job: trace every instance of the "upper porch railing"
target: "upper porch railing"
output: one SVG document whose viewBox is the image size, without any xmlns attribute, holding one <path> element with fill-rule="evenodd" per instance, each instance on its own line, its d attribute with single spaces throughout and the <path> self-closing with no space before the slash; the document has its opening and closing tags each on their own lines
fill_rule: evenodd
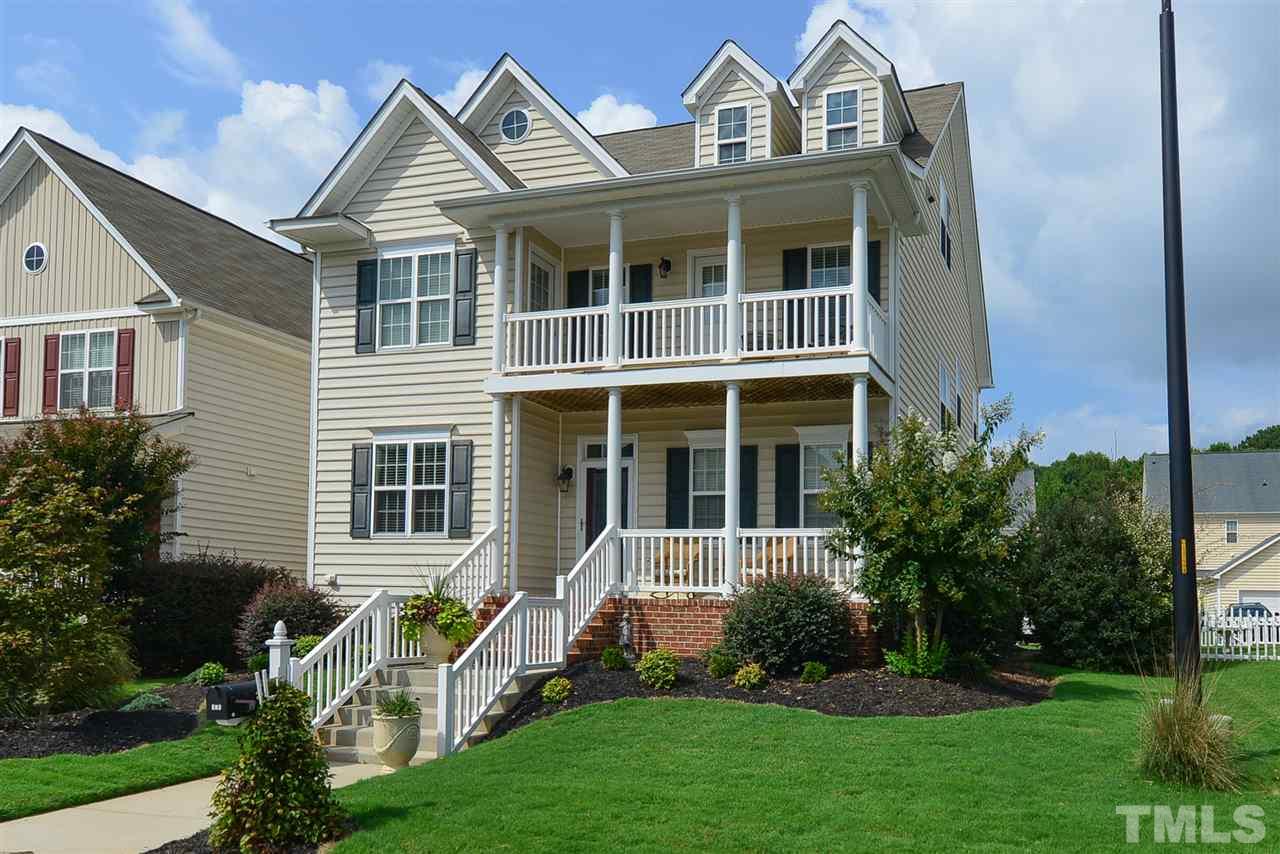
<svg viewBox="0 0 1280 854">
<path fill-rule="evenodd" d="M 744 359 L 805 355 L 831 355 L 853 351 L 853 293 L 851 287 L 744 293 L 738 297 L 738 355 Z M 625 304 L 621 312 L 622 332 L 621 360 L 624 366 L 704 362 L 721 359 L 729 353 L 728 308 L 724 296 Z M 605 367 L 609 361 L 610 317 L 606 306 L 573 309 L 516 313 L 505 318 L 506 349 L 505 370 L 511 372 L 563 371 Z M 888 364 L 887 315 L 874 299 L 867 298 L 868 351 L 883 366 Z"/>
</svg>

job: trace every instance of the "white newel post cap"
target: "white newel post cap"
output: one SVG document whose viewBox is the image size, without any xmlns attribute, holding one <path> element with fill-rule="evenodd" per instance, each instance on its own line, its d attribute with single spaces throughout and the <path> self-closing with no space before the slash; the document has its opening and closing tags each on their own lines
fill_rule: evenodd
<svg viewBox="0 0 1280 854">
<path fill-rule="evenodd" d="M 280 620 L 275 625 L 272 638 L 265 642 L 269 654 L 268 678 L 291 682 L 290 663 L 293 641 L 287 637 L 287 629 L 284 622 Z"/>
</svg>

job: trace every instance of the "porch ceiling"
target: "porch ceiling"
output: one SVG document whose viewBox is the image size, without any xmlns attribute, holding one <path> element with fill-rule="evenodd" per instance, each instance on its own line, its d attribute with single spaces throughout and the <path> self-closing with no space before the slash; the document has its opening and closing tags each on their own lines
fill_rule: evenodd
<svg viewBox="0 0 1280 854">
<path fill-rule="evenodd" d="M 850 377 L 842 375 L 813 376 L 760 379 L 741 382 L 741 404 L 760 404 L 852 399 L 852 382 Z M 713 382 L 692 382 L 630 387 L 623 391 L 623 409 L 635 409 L 716 406 L 725 404 L 724 384 Z M 522 395 L 527 399 L 559 412 L 601 411 L 607 408 L 608 388 L 596 388 L 537 391 Z M 886 393 L 871 379 L 868 388 L 869 397 L 885 397 Z"/>
</svg>

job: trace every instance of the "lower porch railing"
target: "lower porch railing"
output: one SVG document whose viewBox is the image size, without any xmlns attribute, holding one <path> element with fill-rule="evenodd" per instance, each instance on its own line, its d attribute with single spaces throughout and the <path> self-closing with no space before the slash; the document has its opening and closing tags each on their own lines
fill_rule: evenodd
<svg viewBox="0 0 1280 854">
<path fill-rule="evenodd" d="M 842 585 L 851 585 L 856 576 L 856 561 L 835 555 L 827 549 L 826 532 L 821 529 L 744 529 L 738 533 L 739 555 L 737 573 L 730 572 L 726 560 L 725 536 L 722 529 L 692 530 L 656 529 L 629 529 L 621 531 L 624 587 L 629 590 L 695 593 L 720 592 L 736 583 L 745 584 L 757 579 L 776 576 L 818 576 Z"/>
</svg>

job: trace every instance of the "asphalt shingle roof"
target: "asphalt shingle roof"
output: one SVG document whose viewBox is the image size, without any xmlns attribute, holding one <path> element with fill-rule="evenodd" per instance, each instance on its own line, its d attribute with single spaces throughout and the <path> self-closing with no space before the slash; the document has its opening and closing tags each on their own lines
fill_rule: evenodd
<svg viewBox="0 0 1280 854">
<path fill-rule="evenodd" d="M 904 138 L 901 143 L 903 152 L 922 166 L 926 164 L 956 101 L 963 89 L 963 83 L 956 82 L 903 91 L 903 93 L 918 129 Z"/>
<path fill-rule="evenodd" d="M 689 168 L 693 167 L 693 144 L 695 123 L 691 121 L 675 124 L 599 135 L 595 138 L 631 175 Z"/>
<path fill-rule="evenodd" d="M 77 152 L 44 135 L 32 132 L 39 144 L 179 298 L 284 332 L 305 340 L 310 340 L 311 319 L 312 267 L 308 259 Z M 158 291 L 139 300 L 139 304 L 155 303 Z"/>
<path fill-rule="evenodd" d="M 525 184 L 500 160 L 496 153 L 473 132 L 459 121 L 431 96 L 420 87 L 411 83 L 413 87 L 435 113 L 482 159 L 513 189 L 525 188 Z"/>
<path fill-rule="evenodd" d="M 1194 504 L 1196 513 L 1280 513 L 1280 451 L 1202 453 L 1192 455 L 1192 475 Z M 1169 458 L 1167 454 L 1148 454 L 1144 461 L 1144 497 L 1152 508 L 1167 509 L 1169 501 Z"/>
</svg>

